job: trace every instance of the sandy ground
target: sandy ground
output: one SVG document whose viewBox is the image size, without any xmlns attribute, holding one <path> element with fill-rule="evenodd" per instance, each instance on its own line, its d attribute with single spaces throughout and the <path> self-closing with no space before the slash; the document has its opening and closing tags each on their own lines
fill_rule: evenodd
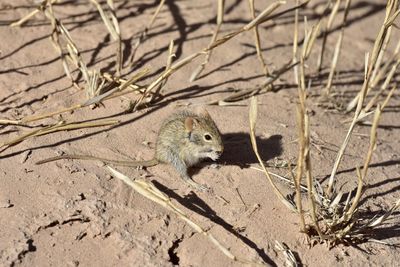
<svg viewBox="0 0 400 267">
<path fill-rule="evenodd" d="M 202 235 L 197 233 L 175 215 L 140 195 L 110 174 L 101 162 L 63 160 L 39 166 L 35 165 L 38 160 L 62 154 L 84 153 L 116 159 L 151 159 L 160 123 L 181 104 L 202 102 L 222 98 L 234 90 L 254 87 L 264 80 L 257 58 L 251 32 L 245 32 L 215 51 L 201 78 L 190 84 L 188 79 L 197 64 L 191 64 L 172 76 L 166 85 L 165 98 L 160 102 L 134 113 L 124 113 L 134 96 L 130 95 L 105 102 L 103 106 L 93 110 L 89 108 L 63 114 L 62 118 L 68 121 L 83 121 L 101 118 L 113 118 L 121 121 L 119 125 L 55 133 L 30 139 L 0 152 L 0 266 L 241 266 L 223 255 Z M 310 246 L 304 234 L 299 233 L 299 220 L 277 198 L 263 174 L 251 168 L 258 166 L 249 141 L 248 99 L 233 106 L 211 106 L 207 108 L 224 136 L 225 152 L 216 165 L 206 162 L 193 171 L 193 179 L 212 188 L 215 194 L 194 191 L 181 181 L 172 166 L 160 165 L 145 170 L 123 167 L 116 168 L 132 178 L 142 178 L 152 182 L 195 221 L 211 233 L 234 254 L 249 259 L 262 259 L 269 264 L 285 266 L 284 256 L 275 246 L 275 241 L 284 242 L 294 252 L 299 264 L 307 266 L 394 266 L 400 259 L 398 248 L 370 242 L 352 246 L 340 245 L 329 250 L 325 244 Z M 40 14 L 22 28 L 11 28 L 7 25 L 33 10 L 34 0 L 0 1 L 0 109 L 2 118 L 17 119 L 30 115 L 53 111 L 79 103 L 86 98 L 85 93 L 74 88 L 64 73 L 59 57 L 49 40 L 50 24 Z M 169 41 L 174 39 L 177 58 L 182 58 L 207 46 L 215 21 L 215 1 L 167 1 L 144 44 L 139 48 L 131 74 L 147 65 L 154 73 L 162 69 L 166 61 Z M 297 94 L 292 71 L 277 83 L 282 85 L 279 92 L 260 95 L 257 132 L 262 157 L 270 163 L 285 160 L 295 161 L 297 156 L 296 102 Z M 385 13 L 383 0 L 353 1 L 338 68 L 340 72 L 334 86 L 338 102 L 347 103 L 362 86 L 364 54 L 371 49 Z M 370 187 L 361 203 L 371 214 L 387 209 L 400 197 L 399 118 L 400 99 L 397 92 L 382 115 L 377 149 L 373 156 L 367 183 Z M 89 68 L 113 72 L 115 48 L 95 8 L 86 1 L 63 1 L 63 5 L 55 7 L 55 12 L 68 29 Z M 312 147 L 313 174 L 321 183 L 326 181 L 348 126 L 341 122 L 351 116 L 318 105 L 321 88 L 327 79 L 314 77 L 308 105 L 311 111 L 311 131 L 316 145 Z M 271 70 L 278 68 L 291 59 L 293 20 L 293 13 L 266 24 L 260 28 L 263 53 Z M 141 31 L 156 8 L 158 1 L 115 1 L 126 53 L 134 41 L 131 37 Z M 358 126 L 339 170 L 338 183 L 346 193 L 356 187 L 355 166 L 362 165 L 368 147 L 370 126 Z M 223 34 L 239 28 L 249 21 L 248 1 L 227 1 L 225 22 L 221 29 Z M 384 242 L 400 243 L 397 217 L 378 232 L 376 238 Z M 11 126 L 0 128 L 0 142 L 6 141 L 33 129 Z M 339 32 L 335 26 L 334 31 L 327 43 L 327 67 Z M 308 16 L 310 25 L 316 22 L 311 8 L 301 13 Z M 314 71 L 315 59 L 320 46 L 319 40 L 308 71 Z M 57 122 L 59 116 L 32 124 L 37 125 Z M 258 12 L 272 1 L 256 1 Z M 292 192 L 288 185 L 277 181 L 280 188 L 286 193 Z M 271 168 L 273 172 L 287 176 L 287 169 Z M 146 81 L 154 79 L 156 75 L 150 75 Z M 396 29 L 394 39 L 399 37 Z M 394 52 L 391 45 L 388 53 Z M 341 8 L 339 18 L 344 14 Z"/>
</svg>

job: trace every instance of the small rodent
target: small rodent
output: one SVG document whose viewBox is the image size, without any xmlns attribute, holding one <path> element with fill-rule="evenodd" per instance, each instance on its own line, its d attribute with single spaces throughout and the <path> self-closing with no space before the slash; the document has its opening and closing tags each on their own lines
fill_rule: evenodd
<svg viewBox="0 0 400 267">
<path fill-rule="evenodd" d="M 153 159 L 145 161 L 119 161 L 84 155 L 65 155 L 42 160 L 35 164 L 41 164 L 60 159 L 71 159 L 98 160 L 106 163 L 124 166 L 135 167 L 139 166 L 148 167 L 154 166 L 160 163 L 165 163 L 173 165 L 184 181 L 193 187 L 199 190 L 206 190 L 206 187 L 193 181 L 188 174 L 188 168 L 196 164 L 202 159 L 209 158 L 215 161 L 221 156 L 224 148 L 219 130 L 209 114 L 205 108 L 201 107 L 194 111 L 186 110 L 179 111 L 173 114 L 164 121 L 159 131 L 156 144 L 155 154 Z"/>
</svg>

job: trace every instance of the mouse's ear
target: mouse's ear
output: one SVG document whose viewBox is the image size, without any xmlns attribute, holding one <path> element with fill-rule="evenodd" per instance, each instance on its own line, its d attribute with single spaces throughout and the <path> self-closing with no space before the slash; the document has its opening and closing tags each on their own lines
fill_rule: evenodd
<svg viewBox="0 0 400 267">
<path fill-rule="evenodd" d="M 202 117 L 209 118 L 210 118 L 210 116 L 204 105 L 201 105 L 195 108 L 195 113 Z"/>
<path fill-rule="evenodd" d="M 188 132 L 192 132 L 194 128 L 198 125 L 198 121 L 195 118 L 191 117 L 187 117 L 185 120 L 184 124 L 185 128 L 186 131 Z"/>
</svg>

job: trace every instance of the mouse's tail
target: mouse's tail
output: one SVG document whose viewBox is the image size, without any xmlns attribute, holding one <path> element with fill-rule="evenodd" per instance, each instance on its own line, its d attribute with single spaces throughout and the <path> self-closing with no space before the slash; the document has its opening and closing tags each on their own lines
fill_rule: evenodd
<svg viewBox="0 0 400 267">
<path fill-rule="evenodd" d="M 36 165 L 38 165 L 46 163 L 53 161 L 64 159 L 69 159 L 90 160 L 95 160 L 103 162 L 108 164 L 112 164 L 121 166 L 136 167 L 149 167 L 157 165 L 159 163 L 157 159 L 153 159 L 144 161 L 123 161 L 107 159 L 93 156 L 85 155 L 61 155 L 63 156 L 59 156 L 53 157 L 36 162 Z"/>
</svg>

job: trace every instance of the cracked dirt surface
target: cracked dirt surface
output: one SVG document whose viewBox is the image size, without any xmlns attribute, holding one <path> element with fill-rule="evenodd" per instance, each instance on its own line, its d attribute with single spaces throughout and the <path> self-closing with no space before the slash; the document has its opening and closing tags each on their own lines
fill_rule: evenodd
<svg viewBox="0 0 400 267">
<path fill-rule="evenodd" d="M 105 107 L 78 110 L 61 116 L 66 120 L 79 121 L 110 117 L 122 121 L 118 126 L 95 128 L 56 133 L 29 139 L 0 153 L 0 266 L 241 266 L 227 258 L 206 239 L 165 209 L 139 195 L 107 172 L 104 163 L 66 160 L 38 166 L 34 164 L 39 160 L 57 155 L 83 153 L 117 159 L 150 159 L 153 154 L 154 144 L 160 124 L 180 103 L 209 101 L 227 95 L 227 91 L 253 87 L 261 83 L 263 77 L 253 44 L 252 32 L 242 34 L 215 51 L 201 79 L 191 84 L 187 81 L 196 66 L 192 64 L 173 75 L 166 85 L 166 100 L 135 113 L 124 114 L 133 95 L 105 102 Z M 250 166 L 258 166 L 249 141 L 248 103 L 246 99 L 233 106 L 210 106 L 208 110 L 224 135 L 225 153 L 216 165 L 208 162 L 193 170 L 195 180 L 212 188 L 215 195 L 193 191 L 183 184 L 172 167 L 161 165 L 146 169 L 116 168 L 130 177 L 140 177 L 152 182 L 203 227 L 208 230 L 235 255 L 251 259 L 260 259 L 284 267 L 284 256 L 274 246 L 276 240 L 286 243 L 304 266 L 391 266 L 400 260 L 399 248 L 373 243 L 364 243 L 356 247 L 341 245 L 329 250 L 326 245 L 319 244 L 309 247 L 303 234 L 299 233 L 298 217 L 290 212 L 275 196 L 265 177 Z M 67 107 L 85 99 L 85 93 L 70 86 L 56 52 L 49 41 L 50 25 L 42 16 L 37 16 L 22 28 L 9 28 L 8 24 L 31 11 L 35 0 L 0 1 L 0 109 L 2 118 L 19 118 Z M 137 63 L 132 72 L 149 65 L 153 71 L 162 69 L 166 61 L 169 40 L 175 40 L 177 57 L 182 58 L 207 46 L 215 20 L 214 1 L 167 1 L 146 42 L 140 47 L 136 56 Z M 260 95 L 259 100 L 258 142 L 263 159 L 271 163 L 288 159 L 294 162 L 297 155 L 297 139 L 296 116 L 297 90 L 293 83 L 293 72 L 289 72 L 280 83 L 285 85 L 279 92 Z M 373 213 L 390 207 L 400 196 L 400 145 L 398 137 L 400 133 L 400 98 L 397 91 L 383 115 L 378 134 L 378 145 L 373 157 L 368 177 L 370 187 L 361 203 Z M 384 6 L 380 0 L 354 1 L 344 39 L 344 48 L 338 68 L 340 72 L 334 89 L 345 103 L 360 89 L 363 77 L 364 53 L 370 50 L 384 16 Z M 93 6 L 86 1 L 63 1 L 55 11 L 69 30 L 89 67 L 109 71 L 114 67 L 114 46 Z M 311 110 L 311 130 L 316 146 L 312 148 L 313 172 L 318 181 L 324 181 L 329 174 L 338 148 L 346 133 L 347 125 L 340 122 L 350 117 L 341 112 L 327 111 L 317 104 L 319 96 L 312 96 L 308 104 Z M 293 19 L 291 15 L 261 26 L 262 46 L 269 66 L 274 70 L 291 59 Z M 361 125 L 352 139 L 340 168 L 338 182 L 346 191 L 356 188 L 355 166 L 362 164 L 367 150 L 370 127 Z M 124 40 L 129 44 L 129 37 L 144 28 L 158 1 L 115 1 Z M 247 1 L 227 1 L 225 22 L 222 27 L 223 34 L 243 26 L 249 19 Z M 385 242 L 400 243 L 398 220 L 396 216 L 387 227 L 379 232 L 377 238 Z M 0 142 L 5 141 L 31 129 L 9 126 L 0 128 Z M 338 32 L 334 31 L 327 44 L 327 58 L 331 58 Z M 314 79 L 311 94 L 320 93 L 322 80 Z M 262 10 L 270 1 L 256 1 L 257 11 Z M 292 191 L 285 183 L 277 182 L 286 194 Z M 276 173 L 287 175 L 286 169 L 271 169 Z M 398 29 L 392 38 L 399 38 Z M 311 15 L 308 22 L 315 23 Z M 56 122 L 56 118 L 44 122 Z M 146 81 L 156 78 L 151 75 Z"/>
</svg>

